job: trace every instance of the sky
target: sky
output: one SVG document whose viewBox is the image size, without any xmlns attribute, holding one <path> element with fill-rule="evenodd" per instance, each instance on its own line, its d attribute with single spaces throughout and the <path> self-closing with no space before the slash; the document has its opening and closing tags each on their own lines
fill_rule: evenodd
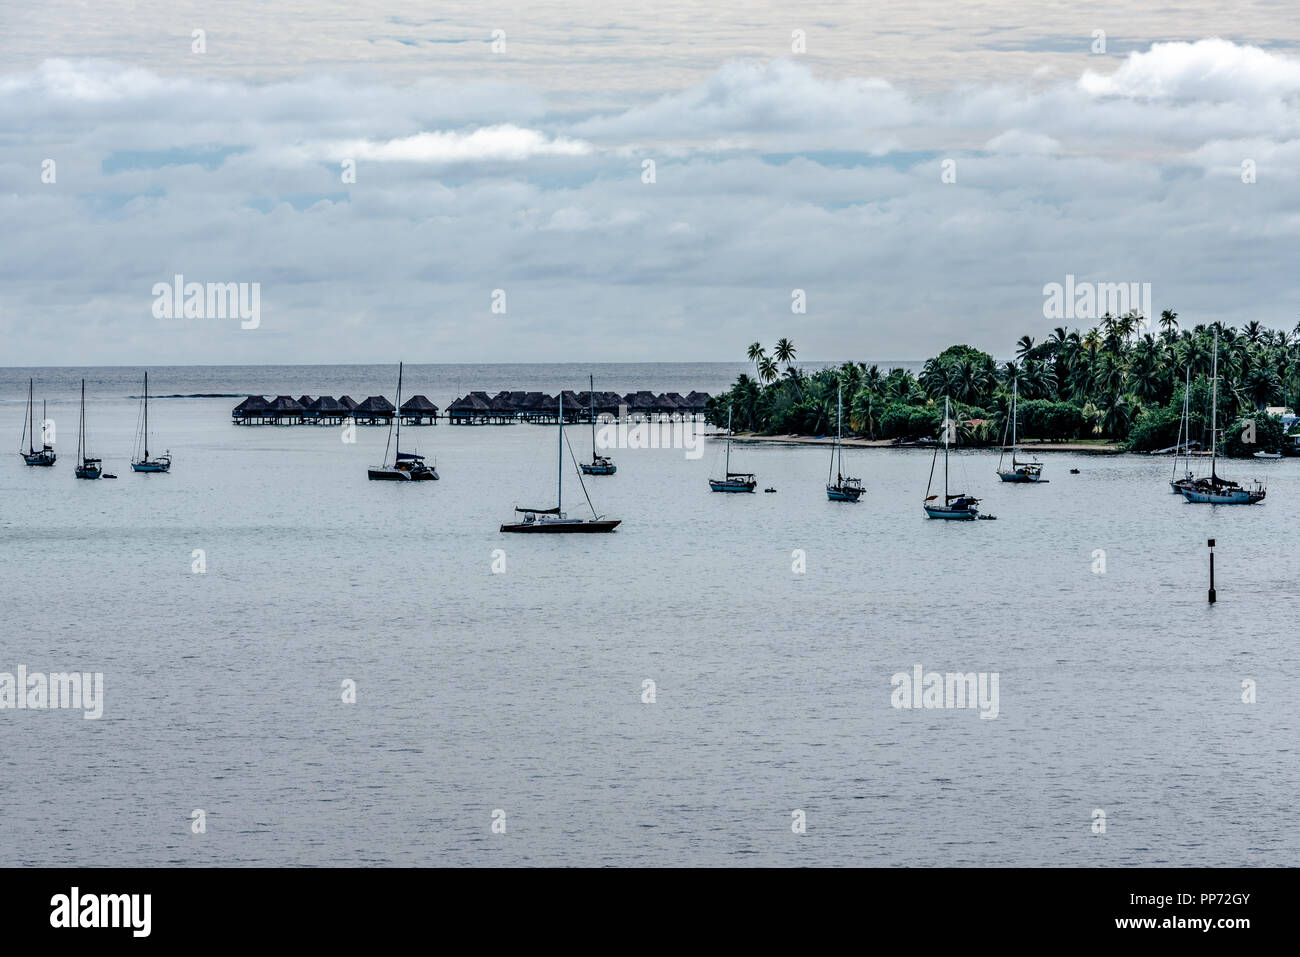
<svg viewBox="0 0 1300 957">
<path fill-rule="evenodd" d="M 1300 317 L 1295 261 L 1300 243 L 1300 8 L 1288 3 L 1066 4 L 1025 2 L 689 3 L 135 2 L 0 4 L 0 365 L 738 360 L 750 342 L 792 338 L 804 359 L 924 358 L 960 341 L 1006 357 L 1018 337 L 1095 324 L 1044 317 L 1047 283 L 1150 283 L 1153 312 L 1174 308 L 1185 324 L 1220 320 L 1293 329 Z M 259 294 L 256 323 L 223 316 L 160 316 L 159 286 L 184 283 L 246 283 Z"/>
</svg>

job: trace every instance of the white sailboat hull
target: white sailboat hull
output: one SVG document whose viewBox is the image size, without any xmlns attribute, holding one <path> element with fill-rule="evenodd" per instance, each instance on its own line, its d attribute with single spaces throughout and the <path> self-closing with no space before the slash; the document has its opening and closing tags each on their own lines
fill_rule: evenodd
<svg viewBox="0 0 1300 957">
<path fill-rule="evenodd" d="M 953 521 L 966 521 L 975 520 L 978 516 L 978 510 L 973 508 L 954 509 L 949 507 L 924 505 L 924 510 L 928 518 Z"/>
</svg>

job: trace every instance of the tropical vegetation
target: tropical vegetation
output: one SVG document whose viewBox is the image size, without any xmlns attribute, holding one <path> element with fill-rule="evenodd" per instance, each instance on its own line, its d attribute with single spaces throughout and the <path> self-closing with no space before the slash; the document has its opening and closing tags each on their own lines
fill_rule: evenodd
<svg viewBox="0 0 1300 957">
<path fill-rule="evenodd" d="M 781 338 L 770 353 L 757 341 L 748 347 L 754 374 L 742 373 L 730 390 L 710 400 L 708 421 L 724 426 L 730 410 L 735 430 L 769 434 L 822 435 L 834 430 L 837 387 L 842 387 L 846 428 L 869 439 L 914 439 L 937 435 L 945 396 L 950 397 L 963 443 L 1001 443 L 1014 381 L 1019 397 L 1019 434 L 1029 440 L 1110 442 L 1138 452 L 1174 446 L 1183 409 L 1184 384 L 1190 369 L 1191 440 L 1208 444 L 1210 383 L 1214 336 L 1218 331 L 1219 419 L 1227 454 L 1249 455 L 1257 449 L 1274 450 L 1282 440 L 1281 420 L 1264 412 L 1265 408 L 1295 404 L 1300 397 L 1300 324 L 1291 332 L 1269 329 L 1253 321 L 1240 328 L 1215 322 L 1181 329 L 1176 311 L 1164 310 L 1153 332 L 1139 313 L 1106 317 L 1086 332 L 1058 326 L 1039 342 L 1026 334 L 1014 344 L 1014 359 L 998 363 L 991 355 L 965 344 L 953 345 L 926 362 L 919 372 L 853 362 L 808 373 L 795 365 L 797 350 L 791 339 Z M 1250 423 L 1255 423 L 1255 445 L 1241 441 Z"/>
</svg>

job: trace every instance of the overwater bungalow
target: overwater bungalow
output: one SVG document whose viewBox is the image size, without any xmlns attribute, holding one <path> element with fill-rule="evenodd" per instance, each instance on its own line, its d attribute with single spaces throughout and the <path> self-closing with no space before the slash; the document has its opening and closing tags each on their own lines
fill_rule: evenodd
<svg viewBox="0 0 1300 957">
<path fill-rule="evenodd" d="M 312 424 L 335 425 L 341 424 L 344 420 L 350 417 L 351 411 L 338 400 L 326 395 L 322 395 L 309 404 L 304 413 L 304 421 Z"/>
<path fill-rule="evenodd" d="M 703 416 L 710 398 L 709 394 L 696 391 L 692 391 L 685 396 L 681 406 L 684 412 L 688 413 L 693 420 L 698 416 Z"/>
<path fill-rule="evenodd" d="M 666 418 L 670 420 L 681 411 L 678 402 L 667 393 L 659 395 L 652 403 L 651 408 L 652 417 Z"/>
<path fill-rule="evenodd" d="M 348 414 L 352 413 L 357 407 L 359 404 L 348 395 L 344 395 L 339 397 L 338 401 L 345 411 Z"/>
<path fill-rule="evenodd" d="M 635 393 L 629 393 L 624 396 L 624 402 L 627 407 L 628 413 L 632 420 L 648 419 L 651 415 L 655 406 L 656 398 L 651 392 L 643 390 Z"/>
<path fill-rule="evenodd" d="M 392 403 L 384 396 L 370 396 L 359 404 L 352 411 L 352 416 L 355 422 L 360 425 L 389 425 L 397 410 Z"/>
<path fill-rule="evenodd" d="M 403 403 L 400 411 L 403 424 L 412 425 L 437 425 L 438 408 L 425 396 L 421 394 L 413 396 Z"/>
<path fill-rule="evenodd" d="M 237 405 L 232 411 L 232 419 L 235 424 L 251 425 L 256 424 L 265 424 L 269 419 L 270 405 L 262 395 L 248 397 Z"/>
<path fill-rule="evenodd" d="M 283 425 L 302 424 L 305 409 L 297 400 L 290 396 L 278 396 L 269 404 L 268 418 L 276 424 Z"/>
<path fill-rule="evenodd" d="M 512 423 L 516 420 L 518 411 L 516 396 L 522 397 L 523 393 L 511 393 L 503 391 L 496 396 L 491 398 L 489 402 L 490 412 L 490 421 L 494 424 L 507 424 Z"/>
<path fill-rule="evenodd" d="M 485 393 L 473 392 L 463 397 L 455 400 L 447 406 L 447 415 L 449 424 L 458 425 L 466 425 L 485 424 L 490 420 L 491 414 L 490 402 Z"/>
</svg>

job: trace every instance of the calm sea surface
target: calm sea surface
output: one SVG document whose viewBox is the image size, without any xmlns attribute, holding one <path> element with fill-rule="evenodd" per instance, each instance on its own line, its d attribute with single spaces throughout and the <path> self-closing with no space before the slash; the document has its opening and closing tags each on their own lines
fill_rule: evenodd
<svg viewBox="0 0 1300 957">
<path fill-rule="evenodd" d="M 1224 465 L 1230 477 L 1267 479 L 1266 503 L 1237 509 L 1188 505 L 1167 490 L 1168 459 L 1045 455 L 1048 486 L 1001 485 L 990 452 L 954 455 L 951 474 L 999 520 L 958 525 L 924 520 L 920 507 L 932 456 L 925 451 L 851 450 L 845 459 L 869 489 L 858 505 L 826 502 L 827 448 L 736 443 L 732 461 L 778 494 L 711 495 L 705 479 L 721 468 L 716 441 L 694 461 L 677 449 L 614 450 L 618 475 L 586 479 L 596 509 L 624 523 L 610 536 L 504 536 L 497 531 L 515 504 L 548 504 L 554 496 L 554 427 L 428 427 L 403 431 L 437 466 L 443 481 L 413 485 L 366 482 L 366 467 L 381 460 L 387 430 L 362 427 L 349 445 L 338 428 L 231 426 L 231 398 L 162 398 L 152 406 L 153 451 L 172 450 L 175 471 L 155 477 L 130 472 L 139 370 L 34 369 L 57 430 L 58 465 L 27 469 L 16 454 L 28 371 L 0 369 L 0 426 L 12 432 L 0 472 L 0 670 L 104 672 L 106 702 L 99 721 L 70 710 L 0 710 L 0 864 L 1049 865 L 1294 865 L 1300 862 L 1300 693 L 1297 599 L 1300 460 Z M 394 369 L 361 366 L 151 369 L 151 391 L 163 394 L 392 394 Z M 406 381 L 439 405 L 468 389 L 585 389 L 587 366 L 413 366 Z M 1000 715 L 991 721 L 970 709 L 893 709 L 891 675 L 924 670 L 998 673 Z M 597 389 L 718 392 L 744 365 L 594 366 Z M 75 481 L 76 389 L 86 374 L 91 447 L 117 481 Z M 1207 606 L 1207 538 L 1216 538 L 1219 604 Z M 587 509 L 569 466 L 565 501 L 575 515 Z M 589 451 L 590 432 L 566 430 L 578 456 Z M 206 811 L 207 833 L 190 833 L 193 810 Z M 807 833 L 792 833 L 793 810 L 806 812 Z M 356 704 L 340 700 L 346 680 L 356 681 Z M 1092 833 L 1095 809 L 1106 812 L 1106 833 Z M 1256 703 L 1242 703 L 1245 680 L 1256 682 Z M 491 831 L 496 809 L 505 812 L 506 834 Z"/>
</svg>

